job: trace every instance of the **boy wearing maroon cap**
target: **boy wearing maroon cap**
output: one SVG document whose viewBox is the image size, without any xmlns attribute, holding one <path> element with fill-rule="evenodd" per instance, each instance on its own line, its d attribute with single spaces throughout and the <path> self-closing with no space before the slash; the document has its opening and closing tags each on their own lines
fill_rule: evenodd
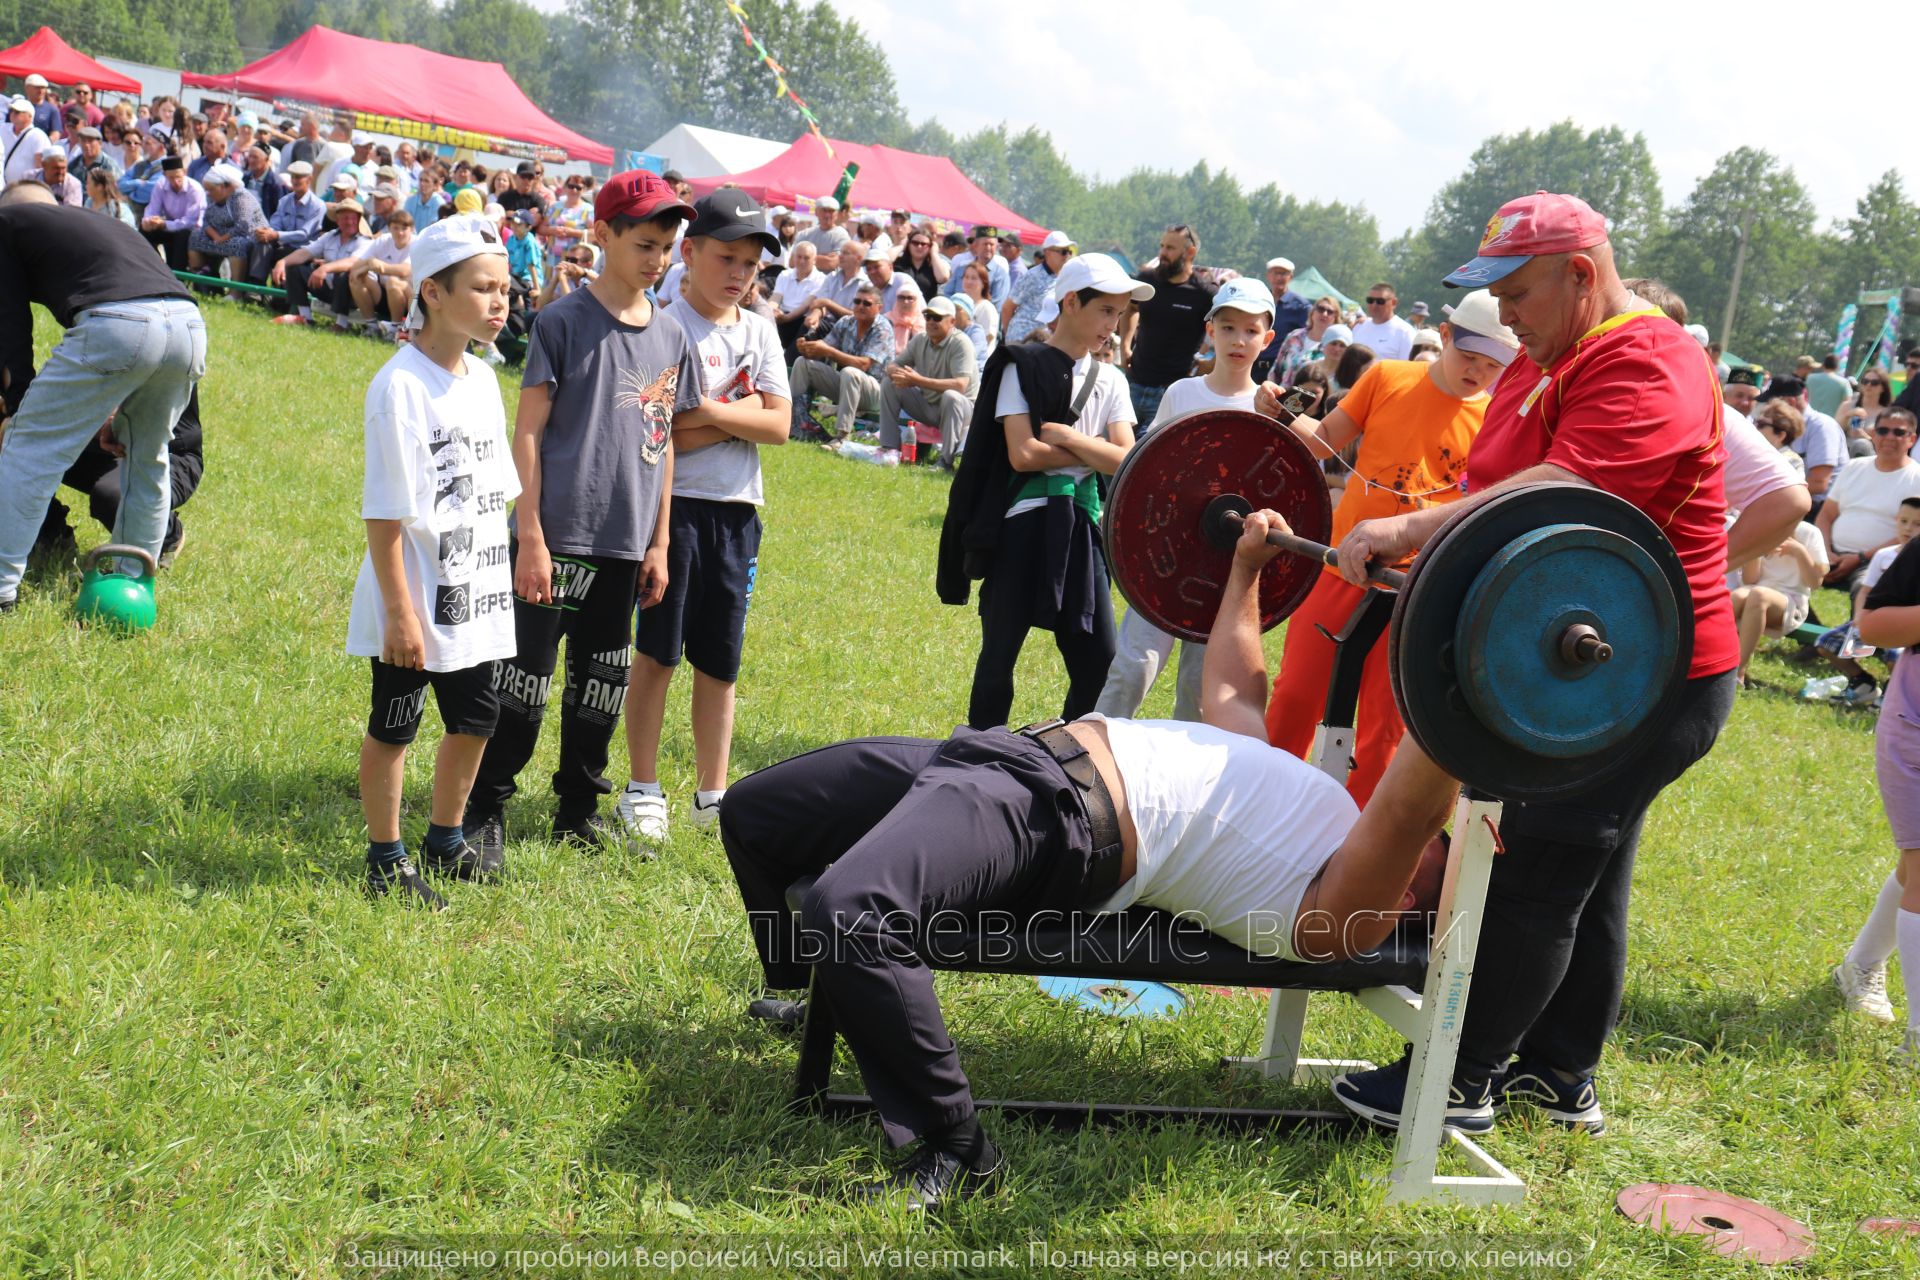
<svg viewBox="0 0 1920 1280">
<path fill-rule="evenodd" d="M 1626 288 L 1617 273 L 1603 218 L 1577 197 L 1542 192 L 1503 204 L 1489 222 L 1477 256 L 1445 279 L 1448 285 L 1489 289 L 1529 359 L 1515 361 L 1497 385 L 1468 458 L 1465 497 L 1454 505 L 1358 523 L 1337 548 L 1341 575 L 1359 586 L 1370 558 L 1392 563 L 1422 546 L 1448 517 L 1505 489 L 1546 481 L 1589 485 L 1626 498 L 1663 528 L 1688 576 L 1694 618 L 1690 674 L 1661 732 L 1616 776 L 1552 803 L 1507 804 L 1502 825 L 1506 856 L 1495 860 L 1447 1124 L 1472 1132 L 1488 1129 L 1497 1105 L 1531 1101 L 1565 1127 L 1598 1132 L 1605 1124 L 1593 1076 L 1622 1000 L 1632 868 L 1645 815 L 1656 796 L 1710 749 L 1732 706 L 1739 647 L 1726 582 L 1723 416 L 1718 377 L 1696 341 L 1669 317 Z M 1405 1063 L 1335 1079 L 1334 1095 L 1352 1110 L 1387 1127 L 1397 1127 L 1408 1071 Z"/>
<path fill-rule="evenodd" d="M 493 686 L 500 702 L 500 724 L 483 757 L 462 825 L 487 862 L 498 866 L 504 843 L 503 809 L 536 746 L 563 635 L 569 644 L 552 837 L 592 845 L 604 843 L 607 822 L 597 812 L 599 797 L 612 789 L 604 770 L 628 681 L 633 609 L 658 602 L 666 591 L 672 416 L 704 404 L 695 352 L 677 321 L 657 310 L 646 294 L 666 269 L 678 227 L 693 211 L 658 176 L 636 170 L 613 176 L 596 196 L 592 236 L 604 254 L 599 277 L 538 311 L 531 333 L 512 447 L 522 491 L 514 509 L 511 557 L 515 598 L 516 656 L 493 665 Z"/>
</svg>

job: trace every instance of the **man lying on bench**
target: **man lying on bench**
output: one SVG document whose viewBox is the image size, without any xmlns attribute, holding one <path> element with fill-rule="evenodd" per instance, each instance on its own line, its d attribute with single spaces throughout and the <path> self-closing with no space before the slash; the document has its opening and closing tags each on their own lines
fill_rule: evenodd
<svg viewBox="0 0 1920 1280">
<path fill-rule="evenodd" d="M 923 956 L 942 928 L 969 927 L 979 916 L 1118 912 L 1137 904 L 1185 914 L 1252 952 L 1320 963 L 1368 952 L 1390 934 L 1426 848 L 1450 813 L 1458 786 L 1408 740 L 1363 812 L 1329 776 L 1267 743 L 1263 711 L 1268 688 L 1258 620 L 1257 579 L 1276 552 L 1264 537 L 1285 524 L 1275 511 L 1248 516 L 1204 660 L 1203 723 L 1086 718 L 1069 725 L 1019 731 L 957 729 L 949 740 L 867 737 L 818 749 L 760 771 L 729 789 L 719 827 L 744 900 L 769 989 L 802 988 L 813 970 L 815 997 L 828 999 L 893 1146 L 921 1139 L 918 1151 L 885 1180 L 858 1189 L 862 1199 L 903 1195 L 919 1209 L 981 1189 L 1003 1171 L 1002 1156 L 983 1132 Z M 784 898 L 789 885 L 818 874 L 796 920 Z"/>
</svg>

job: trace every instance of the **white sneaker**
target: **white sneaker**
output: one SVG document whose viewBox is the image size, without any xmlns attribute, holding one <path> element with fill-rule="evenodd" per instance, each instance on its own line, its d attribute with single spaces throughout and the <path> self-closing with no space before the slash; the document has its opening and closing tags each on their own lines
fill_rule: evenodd
<svg viewBox="0 0 1920 1280">
<path fill-rule="evenodd" d="M 644 787 L 630 781 L 616 802 L 616 818 L 625 834 L 630 850 L 643 859 L 650 859 L 657 855 L 659 845 L 667 840 L 669 823 L 668 806 L 664 792 L 657 787 Z"/>
<path fill-rule="evenodd" d="M 711 829 L 717 826 L 720 813 L 720 799 L 716 799 L 707 804 L 703 804 L 696 793 L 691 809 L 691 822 L 696 828 Z"/>
<path fill-rule="evenodd" d="M 1895 1015 L 1886 991 L 1886 968 L 1884 964 L 1872 969 L 1864 969 L 1845 959 L 1833 969 L 1833 980 L 1849 1010 L 1881 1022 L 1894 1022 Z"/>
</svg>

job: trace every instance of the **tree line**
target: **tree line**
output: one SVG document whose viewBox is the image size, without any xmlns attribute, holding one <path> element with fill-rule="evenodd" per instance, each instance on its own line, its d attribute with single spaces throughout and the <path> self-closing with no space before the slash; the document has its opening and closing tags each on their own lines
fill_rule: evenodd
<svg viewBox="0 0 1920 1280">
<path fill-rule="evenodd" d="M 947 155 L 996 199 L 1041 224 L 1069 230 L 1083 246 L 1149 254 L 1163 226 L 1187 221 L 1201 232 L 1204 262 L 1254 273 L 1275 252 L 1316 268 L 1351 295 L 1380 279 L 1395 280 L 1403 296 L 1441 301 L 1440 276 L 1472 255 L 1490 214 L 1504 199 L 1541 188 L 1579 193 L 1609 218 L 1623 274 L 1660 276 L 1687 298 L 1695 319 L 1721 338 L 1733 262 L 1744 241 L 1743 271 L 1728 350 L 1778 370 L 1800 353 L 1825 354 L 1840 310 L 1862 291 L 1920 285 L 1920 213 L 1893 169 L 1859 197 L 1854 216 L 1824 228 L 1793 168 L 1763 149 L 1746 145 L 1724 154 L 1683 203 L 1667 208 L 1646 138 L 1612 127 L 1583 130 L 1570 122 L 1485 139 L 1431 203 L 1420 225 L 1388 240 L 1363 202 L 1306 200 L 1272 182 L 1252 189 L 1202 161 L 1183 170 L 1146 168 L 1097 182 L 1075 170 L 1044 131 L 997 126 L 959 137 L 934 119 L 913 123 L 901 105 L 889 59 L 855 21 L 827 5 L 794 0 L 748 0 L 751 26 L 832 135 Z M 454 55 L 502 62 L 534 101 L 567 125 L 618 147 L 638 148 L 681 121 L 774 138 L 797 137 L 803 126 L 717 0 L 569 0 L 564 12 L 545 14 L 522 0 L 66 0 L 55 14 L 28 0 L 0 0 L 0 41 L 16 42 L 52 16 L 63 36 L 89 52 L 206 72 L 227 71 L 290 41 L 314 23 L 375 38 L 408 41 Z M 1855 367 L 1880 330 L 1881 312 L 1863 308 L 1854 344 Z"/>
</svg>

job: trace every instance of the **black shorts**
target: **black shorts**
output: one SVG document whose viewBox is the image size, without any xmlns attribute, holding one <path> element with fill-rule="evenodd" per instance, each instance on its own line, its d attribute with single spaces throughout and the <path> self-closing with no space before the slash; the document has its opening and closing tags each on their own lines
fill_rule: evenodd
<svg viewBox="0 0 1920 1280">
<path fill-rule="evenodd" d="M 414 742 L 424 710 L 426 688 L 431 684 L 446 733 L 491 739 L 499 716 L 499 703 L 493 689 L 493 662 L 483 662 L 468 668 L 444 672 L 423 671 L 394 666 L 372 658 L 372 707 L 367 726 L 367 735 L 383 743 L 403 746 Z"/>
<path fill-rule="evenodd" d="M 762 526 L 753 504 L 675 497 L 671 501 L 667 591 L 659 604 L 637 611 L 635 650 L 661 665 L 673 667 L 684 657 L 700 672 L 720 681 L 733 682 L 738 676 L 746 617 L 756 577 Z"/>
</svg>

